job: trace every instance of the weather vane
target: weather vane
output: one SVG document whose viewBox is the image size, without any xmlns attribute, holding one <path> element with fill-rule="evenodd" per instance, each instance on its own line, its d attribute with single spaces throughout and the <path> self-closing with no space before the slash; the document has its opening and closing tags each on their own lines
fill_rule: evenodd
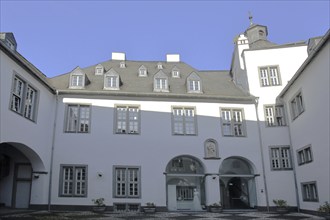
<svg viewBox="0 0 330 220">
<path fill-rule="evenodd" d="M 249 13 L 250 27 L 253 23 L 253 20 L 252 22 L 253 17 L 251 12 L 249 10 L 248 14 Z"/>
</svg>

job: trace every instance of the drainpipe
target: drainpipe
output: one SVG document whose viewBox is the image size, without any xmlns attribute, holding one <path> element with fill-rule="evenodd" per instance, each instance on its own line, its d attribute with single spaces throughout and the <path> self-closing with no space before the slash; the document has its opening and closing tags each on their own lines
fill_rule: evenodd
<svg viewBox="0 0 330 220">
<path fill-rule="evenodd" d="M 52 183 L 53 165 L 54 153 L 55 141 L 56 127 L 57 117 L 58 99 L 58 90 L 56 90 L 56 96 L 55 109 L 55 113 L 53 127 L 52 143 L 51 152 L 49 177 L 49 181 L 48 198 L 48 211 L 51 211 L 51 195 Z"/>
<path fill-rule="evenodd" d="M 262 170 L 264 183 L 264 187 L 266 200 L 267 209 L 268 213 L 270 211 L 269 207 L 269 203 L 268 192 L 266 176 L 265 169 L 264 157 L 263 150 L 262 140 L 261 133 L 260 123 L 258 109 L 258 105 L 259 97 L 256 97 L 255 102 L 255 107 L 257 120 L 258 128 L 259 143 L 261 156 L 262 166 Z"/>
</svg>

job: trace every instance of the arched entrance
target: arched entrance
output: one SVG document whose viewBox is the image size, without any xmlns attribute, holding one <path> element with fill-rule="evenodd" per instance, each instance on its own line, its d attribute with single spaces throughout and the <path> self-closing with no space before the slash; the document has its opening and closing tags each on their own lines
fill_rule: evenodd
<svg viewBox="0 0 330 220">
<path fill-rule="evenodd" d="M 168 210 L 173 211 L 184 211 L 182 210 L 191 211 L 201 211 L 205 204 L 205 199 L 204 174 L 204 168 L 199 160 L 191 156 L 179 156 L 172 159 L 168 164 L 166 168 L 166 175 L 167 197 L 167 204 Z"/>
<path fill-rule="evenodd" d="M 35 172 L 41 173 L 45 173 L 45 167 L 40 157 L 34 150 L 23 144 L 14 142 L 7 142 L 5 143 L 0 143 L 0 203 L 8 207 L 17 208 L 29 208 L 31 195 L 32 183 L 32 173 Z"/>
<path fill-rule="evenodd" d="M 246 159 L 237 157 L 231 157 L 224 160 L 221 165 L 220 170 L 220 178 L 221 200 L 223 205 L 225 209 L 248 209 L 253 208 L 257 205 L 256 200 L 255 178 L 253 166 Z"/>
</svg>

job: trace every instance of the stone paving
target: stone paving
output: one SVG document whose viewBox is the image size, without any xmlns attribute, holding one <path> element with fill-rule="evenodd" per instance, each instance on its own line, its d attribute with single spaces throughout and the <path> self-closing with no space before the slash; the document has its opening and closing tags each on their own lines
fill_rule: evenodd
<svg viewBox="0 0 330 220">
<path fill-rule="evenodd" d="M 124 213 L 106 212 L 102 214 L 98 214 L 91 212 L 58 212 L 36 211 L 37 212 L 21 213 L 0 213 L 0 220 L 69 220 L 77 219 L 90 220 L 138 220 L 142 219 L 149 220 L 158 220 L 162 219 L 166 220 L 193 220 L 212 219 L 235 220 L 249 220 L 256 219 L 260 220 L 264 219 L 269 220 L 278 220 L 282 219 L 286 220 L 298 220 L 302 219 L 303 220 L 324 219 L 324 218 L 316 216 L 300 213 L 294 213 L 280 214 L 272 212 L 237 212 L 233 213 L 227 212 L 221 213 L 199 212 L 158 212 L 150 214 L 140 213 Z"/>
</svg>

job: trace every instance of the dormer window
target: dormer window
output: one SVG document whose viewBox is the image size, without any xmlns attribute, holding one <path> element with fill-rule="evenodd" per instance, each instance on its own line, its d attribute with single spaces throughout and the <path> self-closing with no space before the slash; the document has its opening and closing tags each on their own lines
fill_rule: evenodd
<svg viewBox="0 0 330 220">
<path fill-rule="evenodd" d="M 157 65 L 157 69 L 163 69 L 163 66 L 161 62 L 160 61 Z"/>
<path fill-rule="evenodd" d="M 119 90 L 120 81 L 119 78 L 119 74 L 112 69 L 110 69 L 104 76 L 104 89 L 107 90 Z"/>
<path fill-rule="evenodd" d="M 180 73 L 179 69 L 175 66 L 174 68 L 173 66 L 172 73 L 172 77 L 175 78 L 180 78 Z"/>
<path fill-rule="evenodd" d="M 154 91 L 159 92 L 169 92 L 168 85 L 168 78 L 166 74 L 162 71 L 159 71 L 159 72 L 155 74 L 154 79 Z"/>
<path fill-rule="evenodd" d="M 104 71 L 104 67 L 100 64 L 98 64 L 95 68 L 95 75 L 103 75 Z"/>
<path fill-rule="evenodd" d="M 138 72 L 139 77 L 146 77 L 147 75 L 147 71 L 146 67 L 142 65 L 139 69 Z"/>
<path fill-rule="evenodd" d="M 86 80 L 86 76 L 85 75 L 79 67 L 78 67 L 72 71 L 70 77 L 70 82 L 69 87 L 73 89 L 80 89 L 84 88 Z"/>
<path fill-rule="evenodd" d="M 187 81 L 187 89 L 188 93 L 202 93 L 201 79 L 200 78 L 195 72 L 193 72 L 188 76 Z"/>
<path fill-rule="evenodd" d="M 120 63 L 120 68 L 126 68 L 125 62 L 123 61 L 121 62 Z"/>
</svg>

